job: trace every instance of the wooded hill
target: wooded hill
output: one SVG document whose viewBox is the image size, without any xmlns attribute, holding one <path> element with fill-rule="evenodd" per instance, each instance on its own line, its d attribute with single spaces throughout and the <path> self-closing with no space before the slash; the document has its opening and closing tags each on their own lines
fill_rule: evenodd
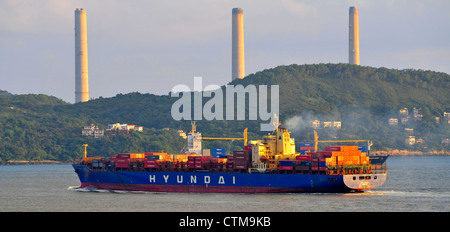
<svg viewBox="0 0 450 232">
<path fill-rule="evenodd" d="M 295 65 L 281 66 L 251 74 L 240 80 L 235 80 L 228 85 L 279 85 L 280 93 L 280 122 L 292 129 L 292 136 L 299 142 L 312 142 L 312 134 L 311 121 L 341 121 L 342 129 L 335 129 L 321 126 L 317 130 L 321 139 L 369 139 L 373 141 L 375 150 L 384 150 L 389 148 L 419 150 L 443 150 L 449 148 L 440 142 L 450 137 L 450 127 L 443 115 L 444 112 L 450 112 L 449 96 L 450 76 L 444 73 L 420 70 L 400 70 L 340 64 L 318 64 L 314 65 Z M 40 94 L 13 95 L 5 91 L 0 91 L 0 162 L 11 160 L 50 160 L 68 161 L 81 157 L 83 152 L 82 144 L 87 143 L 89 155 L 106 156 L 121 152 L 167 151 L 176 154 L 186 145 L 186 141 L 178 135 L 177 130 L 190 131 L 190 121 L 176 121 L 171 116 L 171 105 L 178 99 L 167 95 L 161 96 L 137 93 L 119 94 L 111 98 L 100 98 L 83 103 L 71 104 L 54 97 Z M 249 128 L 249 138 L 257 139 L 266 132 L 259 131 L 261 120 L 210 121 L 202 120 L 197 123 L 197 130 L 207 137 L 241 137 L 244 129 Z M 144 132 L 98 139 L 94 139 L 81 136 L 81 128 L 92 123 L 102 128 L 117 122 L 144 126 Z M 229 149 L 242 149 L 242 141 L 204 141 L 204 148 L 223 147 Z M 405 144 L 405 128 L 413 128 L 416 139 L 423 139 L 425 142 L 410 146 Z M 406 124 L 401 124 L 399 110 L 408 107 L 410 119 Z M 414 120 L 412 113 L 414 108 L 421 109 L 422 120 Z M 398 118 L 399 126 L 388 126 L 388 118 Z M 212 98 L 203 97 L 203 104 Z M 161 128 L 172 128 L 168 132 Z M 438 124 L 435 117 L 441 117 Z"/>
</svg>

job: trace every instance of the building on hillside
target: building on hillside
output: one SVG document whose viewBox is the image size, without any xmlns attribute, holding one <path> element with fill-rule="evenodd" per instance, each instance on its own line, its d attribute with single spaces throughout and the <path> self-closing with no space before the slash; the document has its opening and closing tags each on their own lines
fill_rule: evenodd
<svg viewBox="0 0 450 232">
<path fill-rule="evenodd" d="M 104 131 L 103 129 L 99 129 L 97 125 L 96 127 L 94 124 L 90 124 L 92 125 L 84 126 L 82 130 L 82 135 L 84 136 L 88 136 L 96 138 L 102 138 L 104 135 Z"/>
<path fill-rule="evenodd" d="M 414 129 L 412 128 L 405 128 L 405 131 L 408 136 L 412 136 L 414 133 Z"/>
<path fill-rule="evenodd" d="M 187 137 L 186 132 L 185 132 L 182 130 L 178 130 L 179 137 L 180 135 L 183 139 L 187 139 Z"/>
<path fill-rule="evenodd" d="M 138 126 L 131 124 L 130 125 L 128 124 L 114 123 L 116 124 L 108 124 L 108 128 L 106 129 L 105 133 L 107 136 L 120 135 L 124 135 L 129 134 L 130 129 L 131 130 L 141 132 L 143 131 L 143 126 Z"/>
<path fill-rule="evenodd" d="M 415 140 L 415 136 L 410 136 L 405 139 L 405 143 L 408 145 L 414 145 L 416 143 Z"/>
<path fill-rule="evenodd" d="M 409 113 L 407 108 L 404 108 L 399 110 L 400 115 L 404 116 L 408 116 Z"/>
<path fill-rule="evenodd" d="M 398 119 L 396 118 L 389 118 L 388 123 L 389 126 L 398 126 Z"/>
</svg>

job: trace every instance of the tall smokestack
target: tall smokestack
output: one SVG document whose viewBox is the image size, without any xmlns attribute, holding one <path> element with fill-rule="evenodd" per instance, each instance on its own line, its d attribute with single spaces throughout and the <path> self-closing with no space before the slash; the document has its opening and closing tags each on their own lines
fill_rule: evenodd
<svg viewBox="0 0 450 232">
<path fill-rule="evenodd" d="M 244 33 L 243 12 L 243 8 L 233 8 L 232 11 L 232 80 L 237 79 L 237 78 L 241 79 L 245 77 L 245 70 L 244 47 Z"/>
<path fill-rule="evenodd" d="M 88 65 L 87 42 L 87 34 L 86 11 L 84 8 L 77 8 L 75 11 L 75 102 L 85 102 L 89 100 L 88 70 Z"/>
<path fill-rule="evenodd" d="M 349 12 L 349 63 L 351 64 L 360 65 L 359 48 L 359 25 L 358 14 L 358 10 L 356 6 L 352 6 L 354 7 L 350 7 Z"/>
</svg>

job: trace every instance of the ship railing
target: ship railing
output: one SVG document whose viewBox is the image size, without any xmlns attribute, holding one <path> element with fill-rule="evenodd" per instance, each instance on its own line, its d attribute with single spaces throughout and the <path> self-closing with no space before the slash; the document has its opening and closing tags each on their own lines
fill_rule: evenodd
<svg viewBox="0 0 450 232">
<path fill-rule="evenodd" d="M 342 165 L 328 166 L 327 170 L 327 174 L 332 175 L 338 175 L 357 174 L 382 174 L 386 173 L 388 168 L 387 168 L 385 164 L 381 165 Z"/>
</svg>

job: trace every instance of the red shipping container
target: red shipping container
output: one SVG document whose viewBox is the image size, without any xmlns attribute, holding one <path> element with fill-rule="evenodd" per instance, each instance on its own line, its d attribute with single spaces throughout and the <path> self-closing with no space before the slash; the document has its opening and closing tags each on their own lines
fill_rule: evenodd
<svg viewBox="0 0 450 232">
<path fill-rule="evenodd" d="M 247 160 L 241 160 L 237 159 L 239 160 L 234 160 L 233 163 L 236 164 L 240 165 L 243 164 L 247 164 L 250 162 Z"/>
<path fill-rule="evenodd" d="M 293 166 L 279 166 L 279 170 L 293 170 Z"/>
<path fill-rule="evenodd" d="M 326 162 L 326 158 L 319 158 L 319 160 L 317 161 L 322 162 Z"/>
<path fill-rule="evenodd" d="M 233 155 L 237 154 L 242 155 L 244 154 L 249 155 L 250 153 L 250 151 L 248 150 L 245 150 L 241 151 L 233 151 Z"/>
<path fill-rule="evenodd" d="M 321 151 L 316 153 L 320 154 L 322 157 L 326 158 L 328 158 L 332 157 L 332 152 L 330 151 Z"/>
<path fill-rule="evenodd" d="M 247 169 L 247 165 L 242 165 L 234 164 L 233 167 L 233 169 Z"/>
<path fill-rule="evenodd" d="M 327 151 L 341 151 L 341 147 L 339 146 L 328 146 L 324 149 Z"/>
<path fill-rule="evenodd" d="M 246 147 L 245 145 L 244 150 L 250 150 L 251 151 L 252 150 L 252 146 L 250 145 L 247 146 Z"/>
<path fill-rule="evenodd" d="M 318 171 L 318 167 L 316 166 L 311 166 L 311 170 L 314 171 Z"/>
<path fill-rule="evenodd" d="M 319 171 L 326 171 L 327 167 L 319 167 Z"/>
<path fill-rule="evenodd" d="M 212 156 L 196 156 L 195 159 L 196 164 L 198 162 L 202 162 L 209 161 L 211 157 Z"/>
<path fill-rule="evenodd" d="M 250 157 L 246 154 L 235 154 L 233 158 L 235 159 L 233 160 L 248 160 L 249 158 Z"/>
<path fill-rule="evenodd" d="M 300 160 L 307 161 L 311 160 L 311 155 L 300 155 L 296 157 L 296 160 Z"/>
<path fill-rule="evenodd" d="M 130 154 L 128 153 L 120 153 L 122 154 L 118 154 L 117 157 L 118 158 L 130 158 Z"/>
<path fill-rule="evenodd" d="M 155 163 L 153 164 L 149 163 L 145 163 L 144 166 L 144 168 L 157 168 L 157 164 Z"/>
<path fill-rule="evenodd" d="M 127 168 L 129 164 L 129 160 L 131 159 L 123 158 L 117 158 L 115 161 L 115 167 L 120 168 Z"/>
<path fill-rule="evenodd" d="M 315 150 L 315 147 L 311 146 L 313 147 L 300 147 L 300 150 Z"/>
</svg>

